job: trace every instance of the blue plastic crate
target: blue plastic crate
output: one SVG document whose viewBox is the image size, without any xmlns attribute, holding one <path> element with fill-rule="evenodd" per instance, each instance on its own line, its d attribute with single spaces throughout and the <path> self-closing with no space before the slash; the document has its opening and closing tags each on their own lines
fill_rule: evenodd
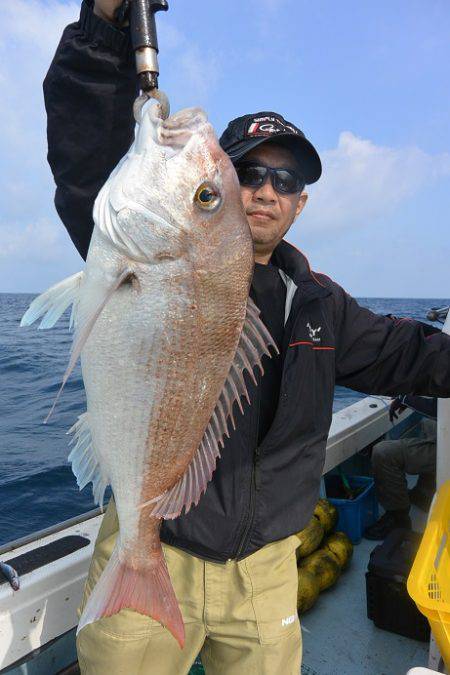
<svg viewBox="0 0 450 675">
<path fill-rule="evenodd" d="M 348 481 L 351 488 L 364 487 L 364 490 L 353 500 L 327 497 L 328 501 L 335 505 L 339 514 L 339 519 L 336 528 L 336 530 L 345 532 L 354 544 L 359 543 L 362 538 L 364 529 L 378 520 L 378 502 L 376 496 L 373 478 L 361 476 L 348 476 Z M 336 475 L 325 476 L 325 484 L 327 491 L 333 483 L 337 483 L 341 481 L 340 477 Z"/>
</svg>

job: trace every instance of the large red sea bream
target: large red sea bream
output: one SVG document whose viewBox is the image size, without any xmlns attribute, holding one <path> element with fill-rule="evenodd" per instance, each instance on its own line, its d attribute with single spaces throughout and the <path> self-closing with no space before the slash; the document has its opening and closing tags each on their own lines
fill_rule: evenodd
<svg viewBox="0 0 450 675">
<path fill-rule="evenodd" d="M 252 239 L 240 199 L 239 186 L 232 164 L 219 145 L 212 128 L 201 109 L 185 109 L 163 121 L 158 115 L 159 106 L 148 102 L 141 111 L 134 144 L 101 189 L 94 207 L 95 226 L 84 270 L 49 289 L 32 303 L 21 323 L 27 326 L 42 316 L 41 328 L 50 328 L 71 304 L 75 331 L 71 359 L 63 380 L 63 385 L 80 355 L 88 408 L 73 427 L 75 445 L 69 457 L 80 488 L 92 481 L 95 498 L 101 504 L 106 486 L 111 484 L 121 527 L 114 552 L 91 595 L 80 620 L 79 629 L 103 616 L 109 616 L 127 607 L 157 619 L 170 630 L 182 647 L 184 640 L 184 624 L 166 567 L 159 537 L 161 518 L 173 518 L 197 503 L 212 476 L 235 401 L 246 394 L 243 371 L 251 373 L 273 343 L 248 295 L 253 267 Z"/>
</svg>

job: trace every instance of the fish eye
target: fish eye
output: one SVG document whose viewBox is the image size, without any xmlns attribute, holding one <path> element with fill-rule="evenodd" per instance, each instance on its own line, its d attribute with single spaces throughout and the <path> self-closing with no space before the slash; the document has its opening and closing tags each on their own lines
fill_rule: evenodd
<svg viewBox="0 0 450 675">
<path fill-rule="evenodd" d="M 218 209 L 222 201 L 222 199 L 217 189 L 212 184 L 205 182 L 200 185 L 197 190 L 194 197 L 194 203 L 203 210 L 214 211 Z"/>
</svg>

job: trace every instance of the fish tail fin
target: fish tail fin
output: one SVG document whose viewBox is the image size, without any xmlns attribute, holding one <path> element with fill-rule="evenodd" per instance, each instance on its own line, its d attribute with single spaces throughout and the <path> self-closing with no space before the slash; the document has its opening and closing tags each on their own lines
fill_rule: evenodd
<svg viewBox="0 0 450 675">
<path fill-rule="evenodd" d="M 77 634 L 87 625 L 103 617 L 114 615 L 124 608 L 128 608 L 157 620 L 170 631 L 183 649 L 185 637 L 184 625 L 181 613 L 169 575 L 166 563 L 162 552 L 154 566 L 138 569 L 128 566 L 125 561 L 120 561 L 117 549 L 115 549 L 87 602 L 78 625 Z"/>
</svg>

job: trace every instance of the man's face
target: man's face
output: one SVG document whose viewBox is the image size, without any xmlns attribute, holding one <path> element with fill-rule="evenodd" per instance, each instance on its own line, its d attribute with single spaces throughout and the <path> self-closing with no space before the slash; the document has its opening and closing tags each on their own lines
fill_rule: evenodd
<svg viewBox="0 0 450 675">
<path fill-rule="evenodd" d="M 255 259 L 262 262 L 268 262 L 272 252 L 288 230 L 295 219 L 301 212 L 307 199 L 307 193 L 281 194 L 275 191 L 269 176 L 262 186 L 256 187 L 241 186 L 241 197 L 247 216 L 255 247 Z M 267 141 L 256 148 L 248 152 L 241 160 L 256 162 L 275 168 L 286 168 L 300 170 L 292 153 L 287 149 L 271 141 Z"/>
</svg>

